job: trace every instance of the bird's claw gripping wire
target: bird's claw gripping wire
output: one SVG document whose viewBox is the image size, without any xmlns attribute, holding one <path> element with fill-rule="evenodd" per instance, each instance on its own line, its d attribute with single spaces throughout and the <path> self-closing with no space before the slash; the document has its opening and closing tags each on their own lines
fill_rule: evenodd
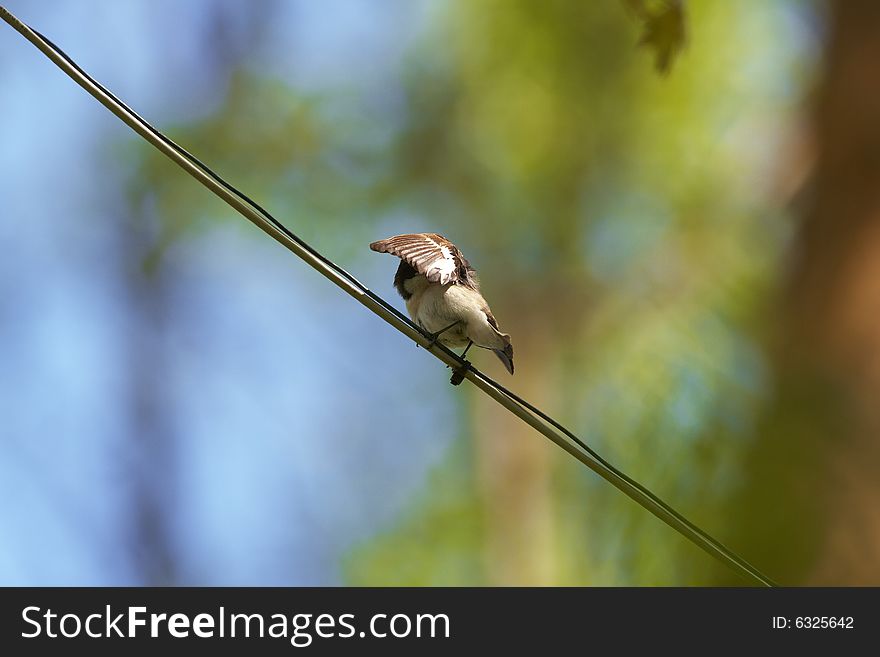
<svg viewBox="0 0 880 657">
<path fill-rule="evenodd" d="M 436 332 L 432 333 L 421 327 L 425 334 L 430 340 L 426 348 L 430 350 L 438 341 L 440 336 L 445 332 L 460 323 L 460 320 L 454 322 L 448 326 Z"/>
<path fill-rule="evenodd" d="M 453 373 L 450 382 L 452 385 L 456 386 L 461 384 L 470 368 L 470 361 L 465 360 L 463 364 L 458 367 L 453 369 Z"/>
<path fill-rule="evenodd" d="M 468 351 L 473 344 L 473 341 L 470 341 L 460 356 L 463 361 L 461 365 L 453 370 L 453 374 L 450 380 L 450 383 L 455 386 L 460 385 L 470 367 L 470 362 L 465 359 L 465 357 Z"/>
</svg>

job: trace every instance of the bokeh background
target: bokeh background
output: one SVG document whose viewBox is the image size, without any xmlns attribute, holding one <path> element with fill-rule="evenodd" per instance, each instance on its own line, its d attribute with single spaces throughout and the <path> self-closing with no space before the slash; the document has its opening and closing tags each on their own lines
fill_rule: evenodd
<svg viewBox="0 0 880 657">
<path fill-rule="evenodd" d="M 479 0 L 275 1 L 189 0 L 4 1 L 9 9 L 49 37 L 134 108 L 273 212 L 295 232 L 402 308 L 390 284 L 397 261 L 368 251 L 368 242 L 400 232 L 435 230 L 457 242 L 481 273 L 485 293 L 517 352 L 517 374 L 511 380 L 491 355 L 475 353 L 476 364 L 560 419 L 615 464 L 785 584 L 880 584 L 880 5 L 870 1 Z M 496 585 L 737 585 L 745 583 L 468 385 L 452 388 L 443 367 L 238 216 L 140 140 L 6 25 L 0 29 L 0 585 Z"/>
</svg>

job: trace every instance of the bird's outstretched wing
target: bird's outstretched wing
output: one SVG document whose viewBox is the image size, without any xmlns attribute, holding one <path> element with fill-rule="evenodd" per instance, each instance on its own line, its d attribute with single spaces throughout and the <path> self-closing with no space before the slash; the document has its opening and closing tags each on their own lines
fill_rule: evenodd
<svg viewBox="0 0 880 657">
<path fill-rule="evenodd" d="M 441 235 L 434 233 L 418 233 L 397 235 L 384 240 L 371 243 L 370 248 L 375 251 L 395 255 L 411 265 L 418 273 L 422 274 L 431 282 L 443 285 L 450 283 L 467 285 L 476 289 L 477 284 L 476 273 L 456 246 Z"/>
</svg>

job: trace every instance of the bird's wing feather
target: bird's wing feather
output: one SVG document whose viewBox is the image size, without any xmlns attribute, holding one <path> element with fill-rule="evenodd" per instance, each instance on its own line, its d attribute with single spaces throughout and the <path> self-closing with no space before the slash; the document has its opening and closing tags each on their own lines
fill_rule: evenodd
<svg viewBox="0 0 880 657">
<path fill-rule="evenodd" d="M 430 282 L 442 284 L 457 283 L 476 286 L 475 273 L 457 247 L 441 235 L 434 233 L 419 233 L 417 234 L 402 234 L 370 244 L 370 248 L 375 251 L 394 255 L 409 263 L 418 273 L 423 274 Z"/>
</svg>

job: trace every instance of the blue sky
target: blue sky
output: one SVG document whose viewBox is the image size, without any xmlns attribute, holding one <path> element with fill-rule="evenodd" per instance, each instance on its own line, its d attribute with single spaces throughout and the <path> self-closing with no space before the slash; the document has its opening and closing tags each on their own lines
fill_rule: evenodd
<svg viewBox="0 0 880 657">
<path fill-rule="evenodd" d="M 126 289 L 119 279 L 118 233 L 126 170 L 116 154 L 133 134 L 6 25 L 0 32 L 0 144 L 0 245 L 0 483 L 0 585 L 116 585 L 148 583 L 131 536 L 133 480 L 144 474 L 161 494 L 179 584 L 338 584 L 338 558 L 353 544 L 390 525 L 421 486 L 425 472 L 441 460 L 457 426 L 452 394 L 436 363 L 249 225 L 222 222 L 177 244 L 169 255 L 171 314 L 163 326 L 134 330 Z M 6 7 L 65 49 L 79 64 L 158 126 L 209 114 L 217 105 L 224 81 L 205 60 L 208 10 L 220 8 L 245 27 L 243 12 L 260 3 L 142 1 L 41 3 L 7 0 Z M 306 90 L 369 93 L 396 87 L 409 47 L 438 3 L 348 3 L 286 2 L 258 51 L 245 53 L 248 62 Z M 171 423 L 143 443 L 133 440 L 129 401 L 134 332 L 161 358 L 160 402 Z M 391 298 L 392 261 L 364 254 L 364 259 L 343 263 L 371 287 Z M 138 450 L 153 450 L 152 437 L 174 467 L 168 472 Z M 408 430 L 426 424 L 436 428 L 430 432 Z M 405 392 L 393 384 L 405 379 Z"/>
</svg>

